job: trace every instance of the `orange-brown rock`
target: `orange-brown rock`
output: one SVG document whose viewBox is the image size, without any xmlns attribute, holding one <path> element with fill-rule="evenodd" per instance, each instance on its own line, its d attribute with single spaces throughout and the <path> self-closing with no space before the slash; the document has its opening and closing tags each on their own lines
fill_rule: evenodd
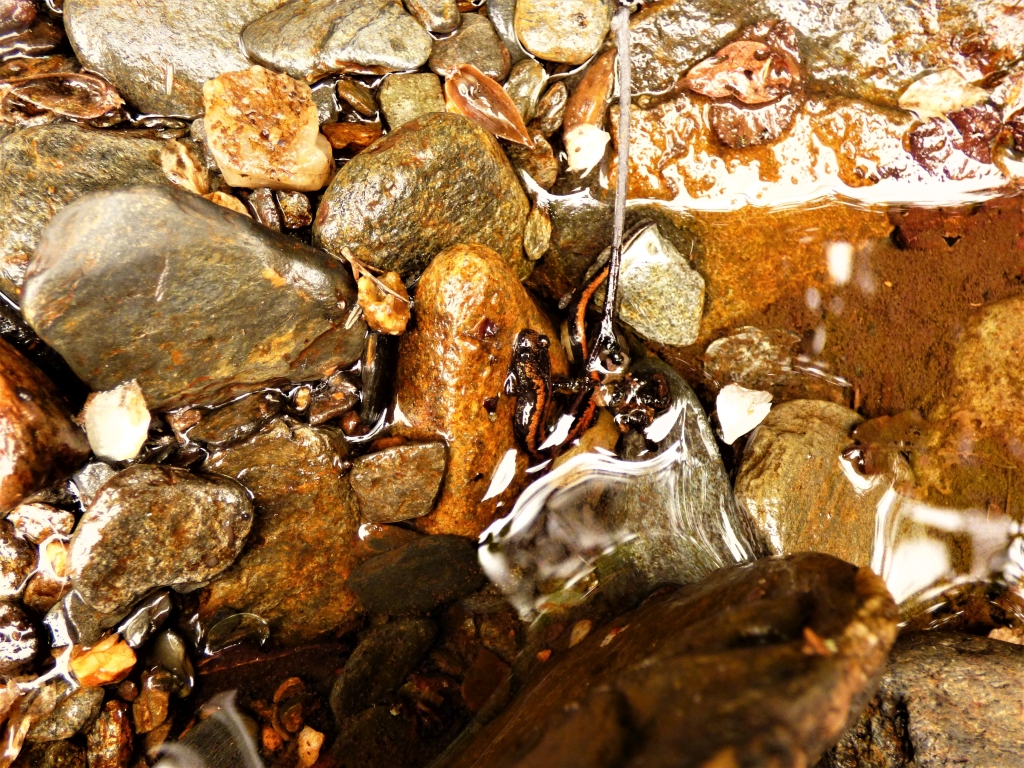
<svg viewBox="0 0 1024 768">
<path fill-rule="evenodd" d="M 488 525 L 502 506 L 506 507 L 524 485 L 527 460 L 524 450 L 517 457 L 515 478 L 504 492 L 483 502 L 495 469 L 509 450 L 518 448 L 513 431 L 514 398 L 505 395 L 503 385 L 510 365 L 515 337 L 526 327 L 549 336 L 553 375 L 565 374 L 568 366 L 549 319 L 537 308 L 503 259 L 490 249 L 477 245 L 456 245 L 436 256 L 419 282 L 414 311 L 415 327 L 401 339 L 396 397 L 397 432 L 415 439 L 435 439 L 439 436 L 448 442 L 450 459 L 444 486 L 433 513 L 417 520 L 417 527 L 426 532 L 476 536 Z"/>
<path fill-rule="evenodd" d="M 0 339 L 0 512 L 5 512 L 15 507 L 26 496 L 49 485 L 70 473 L 86 460 L 90 450 L 85 434 L 72 423 L 67 409 L 59 393 L 45 375 L 8 343 Z"/>
</svg>

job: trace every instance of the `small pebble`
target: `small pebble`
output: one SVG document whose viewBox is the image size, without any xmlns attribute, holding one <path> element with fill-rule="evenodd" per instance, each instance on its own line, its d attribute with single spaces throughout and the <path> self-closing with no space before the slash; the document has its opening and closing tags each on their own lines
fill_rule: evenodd
<svg viewBox="0 0 1024 768">
<path fill-rule="evenodd" d="M 343 122 L 345 123 L 329 123 L 322 126 L 323 133 L 333 149 L 344 149 L 350 146 L 358 150 L 367 147 L 383 135 L 380 123 Z"/>
<path fill-rule="evenodd" d="M 438 76 L 431 73 L 392 74 L 384 80 L 379 91 L 380 106 L 392 131 L 424 114 L 445 111 L 445 102 Z"/>
<path fill-rule="evenodd" d="M 378 111 L 378 107 L 373 91 L 357 80 L 343 77 L 336 82 L 336 92 L 341 99 L 359 113 L 367 117 L 374 117 Z"/>
<path fill-rule="evenodd" d="M 575 65 L 585 63 L 602 43 L 611 27 L 607 6 L 600 0 L 519 0 L 516 5 L 514 18 L 515 30 L 520 41 L 529 52 L 546 61 Z"/>
<path fill-rule="evenodd" d="M 87 687 L 96 687 L 120 681 L 129 673 L 136 663 L 136 656 L 133 650 L 115 634 L 111 634 L 92 647 L 71 660 L 70 668 L 81 685 Z"/>
<path fill-rule="evenodd" d="M 90 446 L 98 458 L 114 461 L 126 461 L 137 456 L 148 435 L 150 416 L 143 393 L 137 381 L 132 380 L 112 390 L 95 393 L 87 400 L 82 416 Z"/>
</svg>

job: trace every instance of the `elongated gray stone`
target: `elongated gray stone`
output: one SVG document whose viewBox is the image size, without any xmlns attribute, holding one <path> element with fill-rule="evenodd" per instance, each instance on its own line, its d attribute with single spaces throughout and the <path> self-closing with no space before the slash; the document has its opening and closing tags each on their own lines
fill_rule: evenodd
<svg viewBox="0 0 1024 768">
<path fill-rule="evenodd" d="M 219 0 L 207 3 L 197 3 L 190 0 L 67 0 L 64 5 L 64 23 L 71 43 L 79 59 L 88 70 L 101 74 L 114 85 L 122 96 L 143 111 L 161 114 L 194 115 L 202 113 L 202 84 L 224 72 L 249 69 L 250 63 L 240 49 L 238 38 L 244 26 L 280 5 L 282 0 Z M 167 93 L 168 72 L 173 84 Z"/>
<path fill-rule="evenodd" d="M 166 182 L 159 158 L 163 141 L 133 136 L 129 133 L 93 130 L 76 124 L 52 124 L 22 129 L 0 143 L 0 207 L 5 213 L 0 219 L 0 290 L 14 300 L 18 299 L 27 265 L 37 245 L 42 231 L 56 212 L 80 196 L 93 191 L 134 185 Z"/>
<path fill-rule="evenodd" d="M 415 19 L 406 12 L 398 0 L 292 0 L 247 26 L 242 35 L 242 44 L 247 54 L 258 62 L 298 78 L 311 81 L 331 72 L 365 72 L 378 74 L 391 71 L 416 70 L 428 60 L 432 46 L 432 38 Z"/>
<path fill-rule="evenodd" d="M 96 390 L 106 390 L 136 378 L 151 410 L 221 402 L 268 384 L 318 379 L 360 357 L 365 333 L 363 322 L 344 328 L 356 294 L 347 268 L 324 253 L 256 224 L 253 220 L 184 191 L 168 187 L 139 187 L 89 195 L 60 212 L 45 232 L 30 269 L 23 295 L 23 314 L 40 336 L 63 356 L 79 376 Z"/>
</svg>

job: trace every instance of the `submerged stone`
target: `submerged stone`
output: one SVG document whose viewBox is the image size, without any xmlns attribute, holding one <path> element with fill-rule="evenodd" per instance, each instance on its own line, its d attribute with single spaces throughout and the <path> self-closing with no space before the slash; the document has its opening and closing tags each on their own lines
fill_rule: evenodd
<svg viewBox="0 0 1024 768">
<path fill-rule="evenodd" d="M 109 614 L 126 611 L 135 601 L 156 587 L 168 586 L 184 592 L 195 590 L 228 567 L 241 551 L 253 522 L 253 507 L 243 487 L 229 478 L 196 476 L 182 469 L 138 464 L 115 475 L 100 489 L 75 529 L 68 557 L 68 574 L 75 589 L 96 610 Z"/>
<path fill-rule="evenodd" d="M 359 522 L 356 500 L 341 469 L 348 452 L 341 431 L 325 427 L 313 428 L 279 419 L 246 441 L 213 453 L 203 466 L 207 470 L 238 478 L 253 495 L 256 511 L 251 545 L 238 561 L 201 593 L 201 616 L 209 617 L 226 608 L 256 614 L 269 622 L 272 634 L 287 645 L 309 640 L 344 625 L 359 613 L 358 602 L 346 583 L 355 561 L 353 547 Z"/>
<path fill-rule="evenodd" d="M 562 765 L 596 768 L 627 764 L 687 766 L 788 765 L 811 764 L 837 741 L 874 693 L 896 633 L 897 608 L 880 579 L 870 572 L 820 554 L 805 554 L 724 568 L 699 584 L 666 592 L 591 632 L 577 645 L 548 659 L 537 675 L 527 681 L 503 713 L 482 728 L 452 765 L 457 768 L 474 765 L 530 767 Z"/>
<path fill-rule="evenodd" d="M 403 414 L 395 431 L 414 440 L 446 440 L 450 456 L 443 489 L 433 512 L 417 521 L 416 527 L 426 532 L 477 536 L 490 522 L 496 511 L 520 490 L 525 481 L 526 453 L 520 450 L 515 460 L 516 474 L 506 490 L 484 501 L 493 473 L 508 452 L 518 450 L 513 425 L 515 399 L 504 394 L 504 382 L 511 364 L 514 340 L 525 327 L 535 330 L 553 340 L 557 338 L 553 327 L 519 283 L 515 275 L 493 251 L 480 246 L 458 245 L 439 254 L 423 275 L 417 291 L 414 328 L 401 336 L 395 400 L 397 413 Z M 565 356 L 557 342 L 550 345 L 554 375 L 566 373 Z"/>
<path fill-rule="evenodd" d="M 426 114 L 445 111 L 445 103 L 439 78 L 431 73 L 413 73 L 409 74 L 395 74 L 387 77 L 381 85 L 378 93 L 381 109 L 392 131 Z"/>
<path fill-rule="evenodd" d="M 40 235 L 55 213 L 78 197 L 92 191 L 142 184 L 167 183 L 160 162 L 161 141 L 133 136 L 129 133 L 94 130 L 71 122 L 25 128 L 0 143 L 0 209 L 9 212 L 0 221 L 0 291 L 16 301 L 19 297 L 25 271 L 39 241 Z"/>
<path fill-rule="evenodd" d="M 24 293 L 23 313 L 43 339 L 61 353 L 83 380 L 99 391 L 136 378 L 151 409 L 160 411 L 184 404 L 218 403 L 267 384 L 311 380 L 359 359 L 365 332 L 362 322 L 345 329 L 345 322 L 356 296 L 348 270 L 325 254 L 190 193 L 172 188 L 143 187 L 95 194 L 63 210 L 48 229 L 36 253 Z"/>
<path fill-rule="evenodd" d="M 333 72 L 362 72 L 378 74 L 390 71 L 416 70 L 426 62 L 432 47 L 431 37 L 404 9 L 397 0 L 292 0 L 271 11 L 246 27 L 241 37 L 242 47 L 252 59 L 297 78 L 313 81 Z"/>
<path fill-rule="evenodd" d="M 541 59 L 559 63 L 576 65 L 584 63 L 598 48 L 608 33 L 610 24 L 609 6 L 601 0 L 518 0 L 515 6 L 515 30 L 519 40 L 528 51 Z"/>
<path fill-rule="evenodd" d="M 39 650 L 40 638 L 33 622 L 22 608 L 15 602 L 1 601 L 0 606 L 0 674 L 9 678 L 30 672 Z"/>
<path fill-rule="evenodd" d="M 68 739 L 88 728 L 96 719 L 100 712 L 104 697 L 104 689 L 100 687 L 82 687 L 72 690 L 70 685 L 61 678 L 51 684 L 56 688 L 56 696 L 60 698 L 55 708 L 51 712 L 34 724 L 25 737 L 27 742 L 50 742 Z"/>
<path fill-rule="evenodd" d="M 314 242 L 340 256 L 342 247 L 349 247 L 355 257 L 376 268 L 398 272 L 407 279 L 421 273 L 437 253 L 458 243 L 476 243 L 496 251 L 521 278 L 529 272 L 529 263 L 522 253 L 522 234 L 530 205 L 501 147 L 488 132 L 464 117 L 447 113 L 426 115 L 405 125 L 344 164 L 324 194 L 313 227 Z"/>
<path fill-rule="evenodd" d="M 405 5 L 413 16 L 430 32 L 442 34 L 452 32 L 459 26 L 460 16 L 457 0 L 406 0 Z"/>
<path fill-rule="evenodd" d="M 192 116 L 202 112 L 202 87 L 204 82 L 224 72 L 246 69 L 250 64 L 239 47 L 239 36 L 246 24 L 280 5 L 282 0 L 223 0 L 210 4 L 197 4 L 188 0 L 69 0 L 65 3 L 63 20 L 71 43 L 79 59 L 88 70 L 100 74 L 114 85 L 119 93 L 143 112 L 158 114 Z"/>
<path fill-rule="evenodd" d="M 446 76 L 463 64 L 473 65 L 485 75 L 499 81 L 505 79 L 509 72 L 510 64 L 509 53 L 498 37 L 490 21 L 480 14 L 463 14 L 458 28 L 454 34 L 435 43 L 429 61 L 430 68 L 439 75 Z"/>
<path fill-rule="evenodd" d="M 351 475 L 352 487 L 358 498 L 363 521 L 371 523 L 394 523 L 421 517 L 431 512 L 445 472 L 446 462 L 445 446 L 441 443 L 407 443 L 365 455 L 354 460 Z"/>
</svg>

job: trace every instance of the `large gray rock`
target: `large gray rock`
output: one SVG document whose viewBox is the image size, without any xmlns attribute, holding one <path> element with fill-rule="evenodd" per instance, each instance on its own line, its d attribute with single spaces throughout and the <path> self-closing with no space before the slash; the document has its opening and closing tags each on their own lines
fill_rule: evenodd
<svg viewBox="0 0 1024 768">
<path fill-rule="evenodd" d="M 202 87 L 204 82 L 225 72 L 249 69 L 250 63 L 240 49 L 238 38 L 247 23 L 264 15 L 281 4 L 281 0 L 218 0 L 208 3 L 196 3 L 189 0 L 68 0 L 64 5 L 64 21 L 69 39 L 79 59 L 88 70 L 99 73 L 112 83 L 123 97 L 144 112 L 188 116 L 202 113 Z M 174 84 L 169 94 L 165 91 L 169 70 Z"/>
<path fill-rule="evenodd" d="M 397 271 L 405 278 L 419 275 L 435 255 L 455 244 L 480 244 L 497 252 L 521 278 L 531 268 L 522 251 L 522 235 L 530 205 L 505 155 L 495 138 L 475 123 L 457 114 L 429 114 L 405 125 L 363 151 L 342 167 L 324 194 L 313 227 L 314 242 L 337 255 L 347 246 L 358 259 L 378 268 Z"/>
<path fill-rule="evenodd" d="M 312 81 L 332 72 L 364 72 L 378 74 L 391 71 L 415 70 L 427 61 L 432 47 L 432 38 L 413 17 L 406 13 L 399 0 L 292 0 L 247 26 L 242 34 L 242 44 L 246 53 L 257 62 L 284 72 L 296 78 Z"/>
<path fill-rule="evenodd" d="M 82 517 L 71 540 L 67 570 L 73 586 L 94 609 L 111 615 L 126 610 L 139 598 L 157 587 L 166 586 L 185 592 L 196 589 L 230 566 L 240 553 L 253 522 L 253 506 L 244 488 L 234 480 L 217 476 L 201 477 L 177 468 L 149 465 L 135 465 L 117 474 L 102 487 Z"/>
<path fill-rule="evenodd" d="M 988 768 L 1015 768 L 1020 765 L 1024 741 L 1021 728 L 1020 690 L 1024 684 L 1024 647 L 986 638 L 949 633 L 925 632 L 901 637 L 894 648 L 878 693 L 858 722 L 820 764 L 818 768 L 945 768 L 949 766 L 984 766 Z"/>
<path fill-rule="evenodd" d="M 26 267 L 38 243 L 41 232 L 56 212 L 75 199 L 91 191 L 143 184 L 154 184 L 166 181 L 159 159 L 163 141 L 133 136 L 129 133 L 93 130 L 76 124 L 64 123 L 25 128 L 0 143 L 0 209 L 6 212 L 0 219 L 0 291 L 16 301 L 19 297 Z"/>
<path fill-rule="evenodd" d="M 904 89 L 926 72 L 952 66 L 979 67 L 984 74 L 1001 70 L 1019 55 L 1022 34 L 1019 22 L 1008 21 L 1003 0 L 941 0 L 925 5 L 908 4 L 898 0 L 880 0 L 868 3 L 851 3 L 846 0 L 754 0 L 740 4 L 731 0 L 667 0 L 649 5 L 631 19 L 632 86 L 634 95 L 658 95 L 679 89 L 682 76 L 695 64 L 715 52 L 744 26 L 768 19 L 781 19 L 792 25 L 801 36 L 801 51 L 808 80 L 813 84 L 894 106 Z M 970 39 L 973 53 L 965 54 L 961 41 Z"/>
<path fill-rule="evenodd" d="M 366 328 L 360 321 L 347 330 L 344 326 L 356 296 L 348 268 L 323 253 L 188 192 L 168 187 L 142 187 L 93 194 L 62 210 L 46 230 L 26 279 L 22 306 L 25 317 L 42 338 L 68 361 L 77 374 L 95 390 L 108 390 L 127 380 L 137 379 L 152 410 L 220 402 L 265 384 L 317 379 L 359 358 Z"/>
</svg>

